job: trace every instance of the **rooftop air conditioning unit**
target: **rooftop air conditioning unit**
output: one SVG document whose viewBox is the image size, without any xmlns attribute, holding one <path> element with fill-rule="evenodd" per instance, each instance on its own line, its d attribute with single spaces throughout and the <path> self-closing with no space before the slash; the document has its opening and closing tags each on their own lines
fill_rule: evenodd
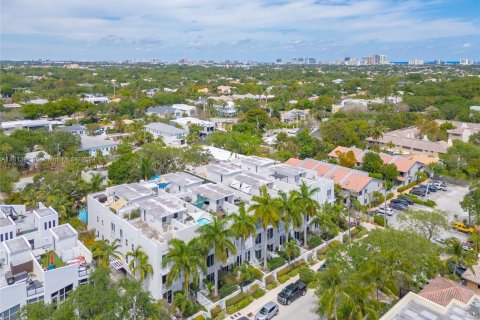
<svg viewBox="0 0 480 320">
<path fill-rule="evenodd" d="M 7 282 L 8 285 L 11 285 L 15 283 L 15 279 L 11 272 L 9 271 L 5 273 L 5 278 Z"/>
</svg>

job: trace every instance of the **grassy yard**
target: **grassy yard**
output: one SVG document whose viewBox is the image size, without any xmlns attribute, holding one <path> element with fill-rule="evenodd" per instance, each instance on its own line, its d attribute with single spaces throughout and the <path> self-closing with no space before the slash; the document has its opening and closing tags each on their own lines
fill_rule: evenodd
<svg viewBox="0 0 480 320">
<path fill-rule="evenodd" d="M 42 255 L 40 261 L 43 268 L 48 268 L 48 267 L 50 260 L 50 254 L 53 252 L 55 269 L 56 268 L 57 268 L 65 266 L 65 263 L 59 258 L 55 252 L 55 251 L 50 251 Z"/>
</svg>

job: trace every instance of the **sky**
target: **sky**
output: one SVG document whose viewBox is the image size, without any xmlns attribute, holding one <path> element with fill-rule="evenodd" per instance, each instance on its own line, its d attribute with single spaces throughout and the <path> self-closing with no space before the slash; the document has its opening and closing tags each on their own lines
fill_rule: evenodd
<svg viewBox="0 0 480 320">
<path fill-rule="evenodd" d="M 174 61 L 184 58 L 191 60 L 219 60 L 230 59 L 242 61 L 251 60 L 269 62 L 278 58 L 289 60 L 294 57 L 312 57 L 322 61 L 341 59 L 347 56 L 359 58 L 373 54 L 385 54 L 390 61 L 405 61 L 409 59 L 441 60 L 458 60 L 464 57 L 480 61 L 480 0 L 286 0 L 5 0 L 1 0 L 0 20 L 0 60 L 13 60 L 50 59 L 55 60 L 103 60 L 114 61 L 128 59 Z"/>
</svg>

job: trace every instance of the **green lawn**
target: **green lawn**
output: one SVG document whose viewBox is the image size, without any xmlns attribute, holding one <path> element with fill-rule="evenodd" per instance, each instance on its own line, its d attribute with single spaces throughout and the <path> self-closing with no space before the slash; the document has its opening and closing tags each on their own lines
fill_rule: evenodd
<svg viewBox="0 0 480 320">
<path fill-rule="evenodd" d="M 54 262 L 55 268 L 57 268 L 65 266 L 65 263 L 59 258 L 55 252 L 56 251 L 50 251 L 42 255 L 40 261 L 43 268 L 48 268 L 49 263 L 50 259 L 50 253 L 54 252 L 53 253 L 54 257 Z"/>
</svg>

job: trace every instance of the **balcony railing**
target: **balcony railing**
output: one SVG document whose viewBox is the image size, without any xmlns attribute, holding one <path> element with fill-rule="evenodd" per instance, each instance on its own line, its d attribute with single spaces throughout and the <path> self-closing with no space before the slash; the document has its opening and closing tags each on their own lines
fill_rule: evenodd
<svg viewBox="0 0 480 320">
<path fill-rule="evenodd" d="M 44 287 L 42 286 L 27 286 L 27 297 L 28 297 L 39 294 L 44 292 Z"/>
</svg>

